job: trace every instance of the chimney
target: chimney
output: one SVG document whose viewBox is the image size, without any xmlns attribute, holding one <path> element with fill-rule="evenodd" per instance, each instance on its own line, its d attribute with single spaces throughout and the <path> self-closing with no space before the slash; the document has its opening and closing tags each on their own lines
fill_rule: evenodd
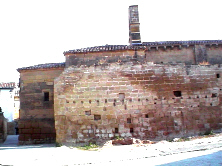
<svg viewBox="0 0 222 166">
<path fill-rule="evenodd" d="M 132 5 L 134 6 L 129 6 L 129 43 L 130 45 L 134 45 L 141 44 L 140 29 L 139 16 L 138 9 L 138 5 Z"/>
</svg>

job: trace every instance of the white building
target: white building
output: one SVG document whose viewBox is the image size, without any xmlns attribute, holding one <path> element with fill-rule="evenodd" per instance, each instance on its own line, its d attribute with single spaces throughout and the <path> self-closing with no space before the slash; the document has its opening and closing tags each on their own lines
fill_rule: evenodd
<svg viewBox="0 0 222 166">
<path fill-rule="evenodd" d="M 19 108 L 17 100 L 15 104 L 15 91 L 17 88 L 15 87 L 17 87 L 15 82 L 10 82 L 8 83 L 0 83 L 0 106 L 3 113 L 4 111 L 4 117 L 8 119 L 9 123 L 11 121 L 13 121 L 14 117 L 15 108 L 18 107 Z"/>
</svg>

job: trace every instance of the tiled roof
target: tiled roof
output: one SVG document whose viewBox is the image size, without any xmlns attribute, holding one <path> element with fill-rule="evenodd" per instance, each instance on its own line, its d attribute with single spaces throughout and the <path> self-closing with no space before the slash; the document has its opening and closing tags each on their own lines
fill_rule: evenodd
<svg viewBox="0 0 222 166">
<path fill-rule="evenodd" d="M 101 46 L 89 47 L 85 48 L 77 49 L 66 51 L 65 50 L 64 55 L 67 53 L 79 53 L 96 52 L 109 51 L 126 50 L 144 49 L 146 49 L 146 47 L 157 46 L 163 46 L 180 45 L 186 45 L 203 44 L 222 44 L 222 40 L 194 40 L 192 41 L 169 41 L 151 42 L 143 42 L 142 44 L 132 45 L 109 45 Z"/>
<path fill-rule="evenodd" d="M 1 84 L 0 82 L 0 89 L 14 89 L 16 86 L 15 82 L 10 82 L 6 83 L 2 82 Z"/>
<path fill-rule="evenodd" d="M 41 69 L 45 69 L 56 68 L 65 67 L 65 62 L 61 62 L 63 63 L 52 63 L 40 64 L 32 66 L 19 68 L 16 70 L 19 72 L 22 70 L 30 70 Z"/>
</svg>

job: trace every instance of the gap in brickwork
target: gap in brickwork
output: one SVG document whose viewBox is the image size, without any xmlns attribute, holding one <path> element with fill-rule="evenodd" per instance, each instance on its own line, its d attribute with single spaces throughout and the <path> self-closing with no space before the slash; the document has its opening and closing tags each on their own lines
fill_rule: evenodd
<svg viewBox="0 0 222 166">
<path fill-rule="evenodd" d="M 216 74 L 216 78 L 220 78 L 220 74 Z"/>
<path fill-rule="evenodd" d="M 105 99 L 105 103 L 107 103 L 107 99 Z"/>
<path fill-rule="evenodd" d="M 89 115 L 87 116 L 91 115 L 91 110 L 87 111 L 85 111 L 85 115 Z"/>
<path fill-rule="evenodd" d="M 216 93 L 212 93 L 212 96 L 210 97 L 214 98 L 218 96 L 217 95 Z"/>
<path fill-rule="evenodd" d="M 115 128 L 115 133 L 119 133 L 119 132 L 118 128 Z"/>
<path fill-rule="evenodd" d="M 91 104 L 91 100 L 89 100 L 90 105 Z"/>
<path fill-rule="evenodd" d="M 114 99 L 113 107 L 114 106 L 116 106 L 116 99 Z"/>
<path fill-rule="evenodd" d="M 149 118 L 149 115 L 147 114 L 145 114 L 145 118 Z"/>
<path fill-rule="evenodd" d="M 130 133 L 134 133 L 134 129 L 132 128 L 130 128 Z"/>
<path fill-rule="evenodd" d="M 127 123 L 131 123 L 131 118 L 127 118 Z"/>
<path fill-rule="evenodd" d="M 124 103 L 125 95 L 124 93 L 119 93 L 119 98 L 122 103 Z"/>
<path fill-rule="evenodd" d="M 182 95 L 181 91 L 173 91 L 175 97 L 181 97 Z"/>
<path fill-rule="evenodd" d="M 94 120 L 101 120 L 101 115 L 94 115 Z"/>
</svg>

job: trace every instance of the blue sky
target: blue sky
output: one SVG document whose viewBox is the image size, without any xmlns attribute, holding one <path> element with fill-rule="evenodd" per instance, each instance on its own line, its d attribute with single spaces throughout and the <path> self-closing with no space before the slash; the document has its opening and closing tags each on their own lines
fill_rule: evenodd
<svg viewBox="0 0 222 166">
<path fill-rule="evenodd" d="M 0 52 L 1 60 L 0 71 L 1 73 L 0 82 L 18 81 L 18 76 L 17 68 L 46 63 L 59 62 L 64 62 L 63 51 L 80 48 L 110 44 L 128 44 L 128 7 L 131 5 L 139 5 L 140 28 L 142 42 L 157 41 L 194 40 L 215 40 L 222 39 L 221 8 L 221 4 L 220 0 L 213 0 L 209 1 L 203 0 L 138 0 L 114 0 L 110 1 L 104 0 L 59 0 L 14 0 L 6 1 L 0 0 L 0 45 L 1 43 Z"/>
</svg>

